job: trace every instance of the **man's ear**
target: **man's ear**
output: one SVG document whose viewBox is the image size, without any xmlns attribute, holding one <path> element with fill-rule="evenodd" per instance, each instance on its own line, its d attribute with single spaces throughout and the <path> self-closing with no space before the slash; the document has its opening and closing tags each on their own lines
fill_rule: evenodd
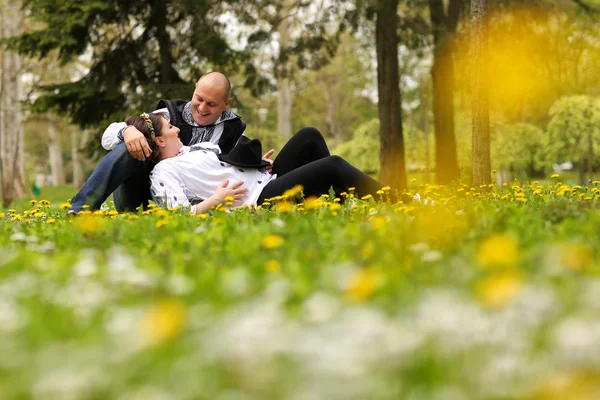
<svg viewBox="0 0 600 400">
<path fill-rule="evenodd" d="M 230 104 L 232 100 L 232 98 L 229 98 L 225 103 L 225 104 L 227 108 Z"/>
</svg>

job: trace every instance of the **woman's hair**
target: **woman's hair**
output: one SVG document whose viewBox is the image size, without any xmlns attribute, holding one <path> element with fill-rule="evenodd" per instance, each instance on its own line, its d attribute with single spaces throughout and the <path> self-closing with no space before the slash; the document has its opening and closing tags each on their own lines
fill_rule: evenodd
<svg viewBox="0 0 600 400">
<path fill-rule="evenodd" d="M 156 163 L 159 161 L 160 152 L 158 146 L 153 139 L 154 136 L 158 137 L 162 135 L 161 130 L 163 122 L 163 117 L 151 113 L 147 115 L 151 121 L 154 135 L 153 136 L 149 125 L 144 117 L 140 116 L 128 116 L 125 121 L 127 125 L 133 126 L 141 132 L 145 136 L 152 151 L 150 158 L 150 160 Z"/>
</svg>

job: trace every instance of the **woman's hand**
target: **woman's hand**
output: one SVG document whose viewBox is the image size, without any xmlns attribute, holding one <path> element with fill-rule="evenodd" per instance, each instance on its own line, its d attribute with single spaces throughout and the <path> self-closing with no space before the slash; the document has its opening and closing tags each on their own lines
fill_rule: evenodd
<svg viewBox="0 0 600 400">
<path fill-rule="evenodd" d="M 240 187 L 245 183 L 243 181 L 239 181 L 228 187 L 229 180 L 224 180 L 213 195 L 209 198 L 216 203 L 212 205 L 216 206 L 218 204 L 224 203 L 227 196 L 229 196 L 233 198 L 232 202 L 235 206 L 243 203 L 243 201 L 247 196 L 248 189 Z"/>
</svg>

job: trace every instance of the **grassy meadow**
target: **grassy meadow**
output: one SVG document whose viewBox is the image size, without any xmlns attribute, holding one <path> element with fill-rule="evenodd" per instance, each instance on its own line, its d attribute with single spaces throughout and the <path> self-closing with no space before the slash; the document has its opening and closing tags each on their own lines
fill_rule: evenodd
<svg viewBox="0 0 600 400">
<path fill-rule="evenodd" d="M 444 187 L 415 183 L 411 195 L 418 195 L 411 204 L 396 203 L 387 189 L 370 198 L 357 199 L 350 191 L 339 198 L 301 199 L 296 190 L 257 208 L 217 209 L 194 217 L 183 210 L 158 209 L 120 214 L 110 208 L 67 217 L 68 199 L 37 199 L 0 213 L 0 399 L 431 399 L 448 400 L 487 399 L 600 399 L 600 266 L 597 250 L 600 246 L 599 181 L 588 186 L 566 185 L 557 174 L 546 182 L 498 188 Z"/>
</svg>

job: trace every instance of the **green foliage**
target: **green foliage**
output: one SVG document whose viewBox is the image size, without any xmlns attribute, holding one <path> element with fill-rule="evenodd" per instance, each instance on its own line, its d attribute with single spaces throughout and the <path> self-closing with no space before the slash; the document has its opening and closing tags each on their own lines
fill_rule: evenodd
<svg viewBox="0 0 600 400">
<path fill-rule="evenodd" d="M 351 140 L 338 144 L 332 151 L 333 153 L 341 156 L 361 170 L 370 174 L 377 174 L 379 170 L 380 145 L 379 134 L 380 125 L 378 119 L 373 119 L 360 125 L 354 132 Z M 433 137 L 428 141 L 423 132 L 415 128 L 405 124 L 403 127 L 403 131 L 405 150 L 405 160 L 408 170 L 421 170 L 432 167 L 431 162 L 433 155 Z M 429 153 L 427 153 L 427 146 L 429 146 Z M 430 160 L 426 159 L 429 154 Z"/>
<path fill-rule="evenodd" d="M 550 120 L 547 130 L 547 145 L 548 153 L 547 157 L 551 162 L 558 163 L 568 161 L 582 164 L 589 161 L 593 161 L 598 154 L 600 147 L 600 102 L 592 97 L 579 95 L 561 98 L 554 103 L 550 110 Z"/>
<path fill-rule="evenodd" d="M 521 123 L 519 124 L 506 124 L 495 127 L 492 137 L 491 149 L 492 161 L 492 166 L 504 169 L 528 169 L 532 168 L 541 169 L 545 164 L 545 144 L 547 143 L 546 136 L 543 130 L 533 124 Z"/>
<path fill-rule="evenodd" d="M 185 81 L 194 81 L 209 65 L 219 67 L 226 72 L 234 67 L 241 52 L 231 51 L 223 37 L 225 26 L 215 17 L 220 5 L 208 0 L 200 0 L 192 2 L 125 0 L 95 1 L 68 0 L 59 2 L 47 0 L 26 0 L 24 3 L 31 21 L 35 22 L 36 29 L 9 40 L 9 45 L 23 54 L 33 57 L 44 57 L 57 49 L 60 60 L 64 63 L 83 56 L 91 58 L 92 64 L 84 76 L 75 81 L 42 86 L 42 95 L 34 102 L 32 110 L 42 112 L 52 108 L 70 116 L 73 122 L 83 126 L 93 125 L 109 120 L 120 120 L 130 112 L 153 109 L 159 98 L 189 97 L 192 86 Z"/>
</svg>

